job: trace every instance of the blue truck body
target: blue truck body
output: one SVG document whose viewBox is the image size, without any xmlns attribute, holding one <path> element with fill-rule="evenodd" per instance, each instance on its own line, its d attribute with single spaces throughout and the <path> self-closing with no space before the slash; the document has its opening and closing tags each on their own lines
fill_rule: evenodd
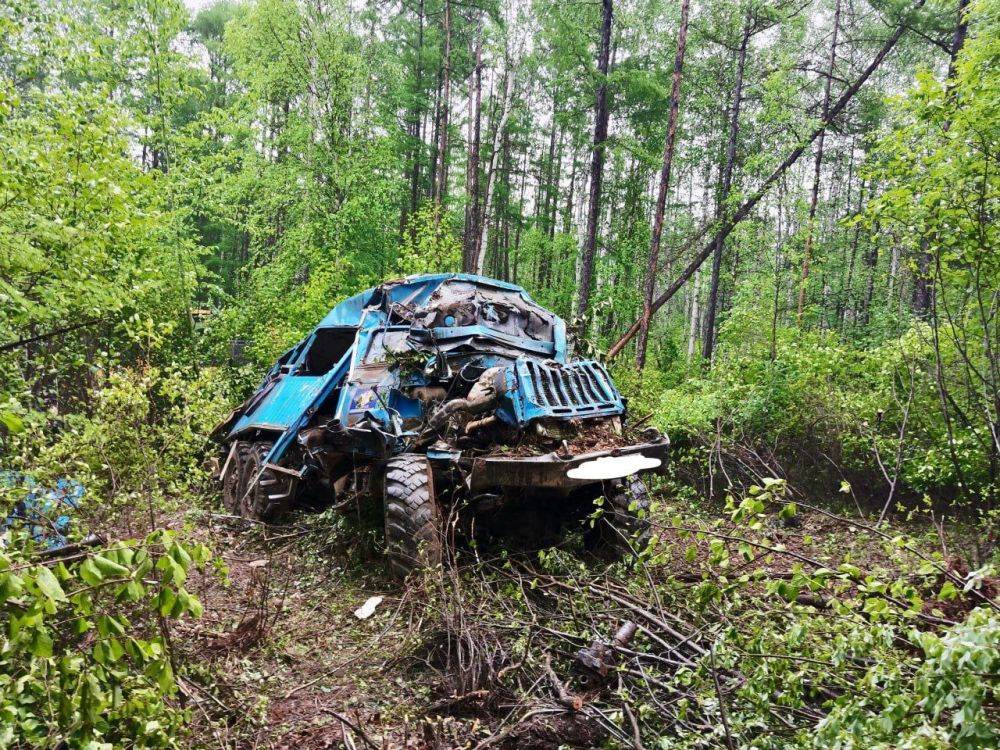
<svg viewBox="0 0 1000 750">
<path fill-rule="evenodd" d="M 424 406 L 419 400 L 405 395 L 405 389 L 427 385 L 428 378 L 412 372 L 405 381 L 391 369 L 378 370 L 373 378 L 359 374 L 374 344 L 392 334 L 407 342 L 412 334 L 429 343 L 432 350 L 440 351 L 457 342 L 467 342 L 471 357 L 484 368 L 507 364 L 505 393 L 496 415 L 509 424 L 522 427 L 539 418 L 556 417 L 563 419 L 623 414 L 625 404 L 604 367 L 596 362 L 584 361 L 567 364 L 566 322 L 535 304 L 523 287 L 470 274 L 436 274 L 411 277 L 367 290 L 335 306 L 309 335 L 285 353 L 268 373 L 255 394 L 246 402 L 225 434 L 228 441 L 259 430 L 277 435 L 267 461 L 280 461 L 300 431 L 331 397 L 337 398 L 334 414 L 344 428 L 352 428 L 361 414 L 373 420 L 387 433 L 397 438 L 389 448 L 403 449 L 410 434 L 399 426 L 423 416 Z M 500 317 L 493 302 L 485 301 L 474 324 L 460 325 L 455 316 L 444 315 L 443 325 L 418 326 L 393 322 L 393 310 L 399 307 L 420 310 L 438 293 L 453 286 L 497 293 L 501 302 L 518 301 L 534 314 L 552 318 L 544 336 L 513 335 L 490 323 Z M 331 331 L 353 339 L 353 343 L 323 374 L 310 374 L 309 355 Z M 371 452 L 372 447 L 361 442 L 359 452 Z M 431 370 L 440 353 L 429 356 Z M 557 366 L 562 377 L 552 376 L 553 365 Z"/>
<path fill-rule="evenodd" d="M 565 321 L 539 305 L 520 286 L 469 274 L 432 274 L 386 282 L 340 302 L 306 336 L 277 360 L 254 393 L 217 428 L 224 503 L 233 513 L 266 521 L 299 504 L 327 506 L 343 493 L 356 497 L 382 487 L 386 512 L 386 534 L 397 568 L 416 543 L 434 537 L 429 519 L 439 518 L 438 493 L 454 503 L 462 495 L 478 507 L 544 491 L 547 498 L 577 499 L 585 505 L 606 489 L 624 519 L 631 501 L 623 500 L 621 479 L 662 465 L 668 443 L 661 435 L 645 435 L 646 441 L 630 441 L 623 432 L 627 405 L 601 362 L 570 358 Z"/>
</svg>

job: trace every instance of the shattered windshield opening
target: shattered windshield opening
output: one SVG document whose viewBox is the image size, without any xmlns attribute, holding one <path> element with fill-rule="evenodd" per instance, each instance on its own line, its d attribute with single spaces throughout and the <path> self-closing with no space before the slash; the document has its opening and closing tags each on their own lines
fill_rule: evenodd
<svg viewBox="0 0 1000 750">
<path fill-rule="evenodd" d="M 368 365 L 380 364 L 385 362 L 388 356 L 405 354 L 413 349 L 409 341 L 410 332 L 408 328 L 400 330 L 388 330 L 380 332 L 373 336 L 363 359 L 363 364 Z"/>
</svg>

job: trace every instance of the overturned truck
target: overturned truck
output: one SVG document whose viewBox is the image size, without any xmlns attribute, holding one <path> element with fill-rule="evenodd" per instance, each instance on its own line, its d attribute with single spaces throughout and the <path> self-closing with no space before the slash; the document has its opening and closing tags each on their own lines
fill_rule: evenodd
<svg viewBox="0 0 1000 750">
<path fill-rule="evenodd" d="M 535 303 L 519 286 L 470 274 L 435 274 L 388 282 L 339 303 L 312 332 L 277 361 L 253 395 L 218 426 L 223 501 L 230 512 L 268 522 L 297 506 L 324 507 L 343 496 L 382 502 L 388 558 L 396 574 L 441 561 L 443 536 L 452 528 L 470 534 L 503 527 L 512 515 L 537 527 L 564 529 L 568 520 L 584 521 L 584 542 L 598 554 L 619 558 L 643 547 L 648 533 L 648 494 L 639 474 L 660 468 L 666 459 L 667 439 L 652 429 L 640 431 L 627 423 L 625 402 L 601 363 L 568 358 L 565 321 Z"/>
</svg>

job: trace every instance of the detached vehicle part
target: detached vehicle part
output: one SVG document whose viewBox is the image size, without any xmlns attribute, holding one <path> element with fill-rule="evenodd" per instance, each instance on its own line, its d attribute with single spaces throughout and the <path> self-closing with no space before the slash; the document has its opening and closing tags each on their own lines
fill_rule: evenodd
<svg viewBox="0 0 1000 750">
<path fill-rule="evenodd" d="M 253 395 L 216 428 L 213 436 L 219 443 L 223 502 L 229 512 L 267 522 L 296 507 L 332 505 L 350 487 L 383 504 L 388 558 L 394 571 L 403 576 L 415 568 L 441 563 L 443 519 L 454 510 L 481 520 L 513 507 L 525 518 L 575 511 L 577 519 L 593 516 L 586 524 L 585 540 L 590 548 L 614 558 L 643 549 L 649 536 L 648 493 L 639 475 L 663 467 L 669 441 L 654 430 L 632 438 L 624 401 L 602 363 L 568 357 L 565 321 L 537 304 L 519 286 L 469 274 L 435 274 L 390 281 L 340 302 L 313 331 L 276 362 Z"/>
</svg>

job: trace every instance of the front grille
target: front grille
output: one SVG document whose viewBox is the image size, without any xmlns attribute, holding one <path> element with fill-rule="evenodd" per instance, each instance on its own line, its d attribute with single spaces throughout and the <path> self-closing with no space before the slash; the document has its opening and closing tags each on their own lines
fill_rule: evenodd
<svg viewBox="0 0 1000 750">
<path fill-rule="evenodd" d="M 517 368 L 525 393 L 536 406 L 553 416 L 573 417 L 578 416 L 593 416 L 622 413 L 624 407 L 620 396 L 605 368 L 597 362 L 584 361 L 563 365 L 546 365 L 533 360 L 520 360 Z"/>
</svg>

